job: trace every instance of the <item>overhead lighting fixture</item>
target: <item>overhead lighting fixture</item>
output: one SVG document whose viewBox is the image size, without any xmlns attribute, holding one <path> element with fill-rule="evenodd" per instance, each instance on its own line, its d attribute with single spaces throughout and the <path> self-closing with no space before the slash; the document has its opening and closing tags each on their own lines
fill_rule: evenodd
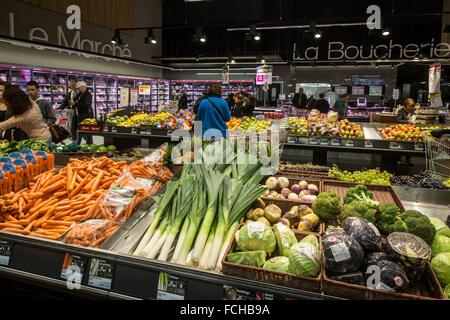
<svg viewBox="0 0 450 320">
<path fill-rule="evenodd" d="M 200 42 L 205 43 L 207 41 L 206 36 L 207 35 L 202 35 L 200 38 Z"/>
<path fill-rule="evenodd" d="M 231 55 L 230 54 L 228 61 L 229 63 L 233 64 L 237 63 L 236 62 L 235 58 Z"/>
<path fill-rule="evenodd" d="M 261 35 L 259 32 L 254 35 L 254 40 L 256 41 L 260 41 L 261 39 Z"/>
<path fill-rule="evenodd" d="M 200 57 L 198 56 L 195 57 L 195 62 L 200 62 Z"/>
<path fill-rule="evenodd" d="M 390 35 L 391 33 L 390 29 L 386 28 L 385 27 L 382 31 L 382 36 L 386 37 Z"/>
<path fill-rule="evenodd" d="M 123 40 L 121 39 L 120 32 L 121 31 L 117 30 L 116 29 L 114 37 L 112 38 L 111 43 L 117 45 L 123 45 Z"/>
<path fill-rule="evenodd" d="M 260 41 L 262 37 L 261 34 L 261 33 L 256 31 L 256 25 L 251 25 L 249 29 L 249 33 L 246 34 L 246 40 L 251 40 Z"/>
<path fill-rule="evenodd" d="M 157 41 L 154 35 L 153 29 L 149 29 L 148 31 L 147 29 L 147 37 L 146 37 L 144 42 L 146 43 L 144 44 L 151 44 L 156 45 L 157 43 Z"/>
<path fill-rule="evenodd" d="M 314 38 L 317 39 L 318 39 L 322 38 L 322 34 L 321 30 L 316 30 L 314 34 Z"/>
<path fill-rule="evenodd" d="M 196 34 L 193 36 L 194 42 L 206 43 L 207 39 L 207 38 L 204 32 L 202 27 L 197 27 L 196 30 Z"/>
</svg>

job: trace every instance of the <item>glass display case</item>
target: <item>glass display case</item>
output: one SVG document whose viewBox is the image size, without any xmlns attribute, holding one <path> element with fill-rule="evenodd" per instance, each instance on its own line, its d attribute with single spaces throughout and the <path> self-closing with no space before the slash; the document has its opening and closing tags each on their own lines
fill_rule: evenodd
<svg viewBox="0 0 450 320">
<path fill-rule="evenodd" d="M 19 87 L 23 90 L 26 91 L 26 84 L 30 81 L 32 80 L 32 73 L 30 69 L 23 69 L 16 67 L 13 66 L 10 71 L 11 77 L 10 75 L 10 80 L 12 84 Z"/>
</svg>

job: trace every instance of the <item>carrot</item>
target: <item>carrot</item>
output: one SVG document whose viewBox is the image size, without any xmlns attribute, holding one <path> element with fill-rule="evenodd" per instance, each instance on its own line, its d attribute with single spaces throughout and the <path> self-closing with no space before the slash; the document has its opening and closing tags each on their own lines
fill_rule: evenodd
<svg viewBox="0 0 450 320">
<path fill-rule="evenodd" d="M 69 211 L 62 212 L 57 214 L 53 217 L 56 220 L 58 220 L 68 216 L 70 216 L 70 215 L 72 211 L 73 210 L 69 210 Z"/>
<path fill-rule="evenodd" d="M 89 180 L 91 176 L 90 175 L 86 175 L 82 182 L 69 194 L 69 199 L 71 199 L 79 193 L 84 186 Z"/>
<path fill-rule="evenodd" d="M 59 238 L 59 234 L 58 236 L 49 236 L 33 232 L 29 234 L 32 236 L 33 236 L 46 239 L 49 240 L 57 240 Z"/>
<path fill-rule="evenodd" d="M 14 224 L 21 225 L 22 227 L 26 227 L 30 222 L 30 220 L 29 220 L 24 219 L 20 220 L 12 222 L 10 222 Z"/>
<path fill-rule="evenodd" d="M 87 193 L 88 192 L 90 191 L 95 180 L 95 179 L 93 176 L 88 183 L 84 186 L 83 191 Z"/>
<path fill-rule="evenodd" d="M 37 221 L 32 221 L 24 230 L 28 232 L 30 232 L 36 222 Z"/>
<path fill-rule="evenodd" d="M 93 183 L 90 190 L 91 193 L 95 192 L 97 190 L 104 175 L 104 171 L 100 171 Z"/>
<path fill-rule="evenodd" d="M 71 213 L 72 218 L 73 216 L 82 215 L 86 214 L 86 213 L 89 209 L 89 207 L 85 207 Z"/>
<path fill-rule="evenodd" d="M 67 195 L 68 194 L 67 191 L 63 190 L 65 191 L 62 191 L 54 193 L 54 195 L 53 196 L 57 198 L 61 198 Z"/>
<path fill-rule="evenodd" d="M 18 209 L 19 213 L 23 213 L 23 210 L 25 205 L 25 201 L 23 197 L 22 196 L 19 200 L 19 205 Z"/>
<path fill-rule="evenodd" d="M 85 215 L 78 215 L 76 216 L 72 216 L 64 218 L 65 221 L 73 221 L 77 222 L 82 220 L 84 216 Z"/>
<path fill-rule="evenodd" d="M 11 221 L 14 222 L 18 220 L 10 214 L 5 214 L 4 216 L 7 221 Z"/>
<path fill-rule="evenodd" d="M 59 211 L 71 210 L 72 208 L 72 206 L 70 205 L 64 205 L 66 206 L 62 206 L 56 207 L 56 211 L 60 212 Z"/>
<path fill-rule="evenodd" d="M 18 224 L 10 223 L 0 223 L 0 229 L 3 228 L 10 228 L 23 229 L 24 227 Z"/>
<path fill-rule="evenodd" d="M 83 177 L 81 175 L 77 175 L 74 181 L 74 184 L 72 190 L 75 186 L 75 184 L 76 182 L 81 183 L 83 181 Z"/>
<path fill-rule="evenodd" d="M 16 233 L 24 235 L 28 235 L 29 233 L 29 231 L 27 231 L 15 228 L 6 228 L 1 231 L 4 231 L 9 232 Z"/>
<path fill-rule="evenodd" d="M 45 222 L 47 223 L 46 224 L 54 226 L 63 226 L 70 227 L 74 224 L 71 222 L 59 221 L 49 220 Z"/>
<path fill-rule="evenodd" d="M 59 181 L 53 184 L 52 184 L 41 191 L 45 194 L 54 192 L 60 189 L 65 187 L 67 185 L 67 181 L 65 180 L 61 180 L 63 181 Z"/>
<path fill-rule="evenodd" d="M 109 189 L 112 185 L 114 182 L 115 181 L 111 181 L 107 182 L 99 186 L 99 189 Z"/>
<path fill-rule="evenodd" d="M 95 248 L 95 247 L 99 247 L 106 239 L 106 236 L 104 236 L 100 238 L 93 242 L 92 245 L 89 246 L 91 246 Z"/>
<path fill-rule="evenodd" d="M 32 199 L 38 199 L 43 197 L 44 195 L 45 194 L 41 192 L 37 192 L 30 195 L 31 200 Z"/>
</svg>

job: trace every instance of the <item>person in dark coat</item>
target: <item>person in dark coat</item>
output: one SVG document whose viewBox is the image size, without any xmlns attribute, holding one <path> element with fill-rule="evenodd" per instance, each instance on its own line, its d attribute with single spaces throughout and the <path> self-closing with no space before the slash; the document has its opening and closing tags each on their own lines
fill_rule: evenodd
<svg viewBox="0 0 450 320">
<path fill-rule="evenodd" d="M 81 81 L 77 83 L 77 89 L 79 92 L 74 99 L 74 107 L 75 113 L 72 120 L 72 128 L 77 128 L 77 137 L 76 143 L 81 144 L 83 138 L 85 139 L 87 144 L 93 144 L 93 139 L 91 134 L 80 134 L 78 131 L 78 127 L 85 119 L 93 117 L 93 113 L 92 104 L 93 99 L 92 95 L 89 91 L 85 82 Z M 76 137 L 71 137 L 74 139 Z"/>
<path fill-rule="evenodd" d="M 203 95 L 199 97 L 196 101 L 194 105 L 194 113 L 197 114 L 201 103 L 205 98 L 207 98 L 208 91 L 206 90 L 204 90 L 202 94 Z"/>
<path fill-rule="evenodd" d="M 328 114 L 330 110 L 330 103 L 325 98 L 325 93 L 320 93 L 319 96 L 319 100 L 317 100 L 316 105 L 316 109 L 321 113 Z"/>
<path fill-rule="evenodd" d="M 188 99 L 187 95 L 185 91 L 182 91 L 181 94 L 178 104 L 180 110 L 183 110 L 188 109 Z"/>
<path fill-rule="evenodd" d="M 295 114 L 298 114 L 299 109 L 305 109 L 307 105 L 307 97 L 305 93 L 303 88 L 300 88 L 298 93 L 295 94 L 293 100 L 293 105 Z"/>
</svg>

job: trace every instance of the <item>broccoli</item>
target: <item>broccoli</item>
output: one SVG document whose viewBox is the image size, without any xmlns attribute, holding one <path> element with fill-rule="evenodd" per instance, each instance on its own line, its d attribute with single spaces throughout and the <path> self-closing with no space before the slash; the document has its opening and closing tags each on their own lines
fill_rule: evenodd
<svg viewBox="0 0 450 320">
<path fill-rule="evenodd" d="M 395 205 L 391 204 L 381 204 L 379 207 L 379 213 L 377 222 L 377 226 L 380 231 L 385 234 L 389 234 L 395 232 L 407 232 L 408 230 L 406 223 L 402 220 L 401 220 L 399 215 L 401 210 Z"/>
<path fill-rule="evenodd" d="M 367 203 L 370 206 L 374 208 L 378 207 L 380 203 L 376 201 L 373 200 L 373 193 L 369 192 L 366 186 L 362 185 L 358 185 L 358 186 L 351 188 L 347 191 L 346 199 L 345 200 L 345 204 L 349 204 L 355 201 L 363 201 Z"/>
<path fill-rule="evenodd" d="M 400 217 L 405 223 L 407 226 L 408 232 L 417 236 L 421 238 L 426 242 L 431 245 L 433 242 L 436 235 L 436 229 L 431 222 L 428 217 L 417 211 L 412 210 L 408 210 L 403 213 Z"/>
<path fill-rule="evenodd" d="M 329 192 L 324 192 L 320 193 L 315 202 L 313 203 L 312 208 L 315 214 L 317 214 L 322 220 L 329 221 L 335 220 L 339 216 L 341 212 L 340 200 L 338 196 L 333 190 Z"/>
<path fill-rule="evenodd" d="M 347 218 L 352 217 L 358 217 L 363 218 L 369 221 L 370 222 L 375 223 L 376 221 L 376 215 L 377 211 L 368 205 L 367 204 L 366 202 L 362 201 L 355 201 L 349 204 L 346 204 L 342 207 L 341 212 L 340 218 L 341 222 L 345 221 Z"/>
</svg>

